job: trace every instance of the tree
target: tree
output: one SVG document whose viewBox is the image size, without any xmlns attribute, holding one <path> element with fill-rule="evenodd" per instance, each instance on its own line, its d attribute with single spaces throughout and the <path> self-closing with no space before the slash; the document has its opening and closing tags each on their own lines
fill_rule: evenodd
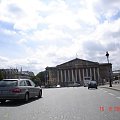
<svg viewBox="0 0 120 120">
<path fill-rule="evenodd" d="M 4 78 L 3 75 L 2 71 L 0 71 L 0 80 L 2 80 Z"/>
<path fill-rule="evenodd" d="M 42 85 L 45 85 L 45 71 L 43 71 L 39 72 L 36 76 L 36 79 L 39 79 L 40 80 Z"/>
<path fill-rule="evenodd" d="M 34 76 L 30 78 L 32 79 L 30 80 L 34 81 L 35 84 L 39 86 L 41 86 L 41 81 L 38 77 Z"/>
</svg>

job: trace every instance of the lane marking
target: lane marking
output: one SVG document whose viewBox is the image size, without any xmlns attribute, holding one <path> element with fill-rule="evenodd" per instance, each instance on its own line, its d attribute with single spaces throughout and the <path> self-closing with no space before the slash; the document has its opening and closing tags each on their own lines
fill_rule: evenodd
<svg viewBox="0 0 120 120">
<path fill-rule="evenodd" d="M 109 92 L 107 91 L 103 90 L 105 91 L 103 92 Z"/>
<path fill-rule="evenodd" d="M 99 90 L 103 90 L 104 94 L 105 93 L 109 92 L 103 89 L 101 89 Z M 112 93 L 108 93 L 109 95 L 116 96 L 116 95 Z M 120 97 L 115 97 L 118 99 L 120 99 Z"/>
<path fill-rule="evenodd" d="M 115 96 L 115 95 L 111 93 L 107 93 L 110 95 Z"/>
<path fill-rule="evenodd" d="M 106 93 L 107 92 L 109 92 L 103 89 L 99 89 Z"/>
<path fill-rule="evenodd" d="M 120 99 L 120 97 L 115 97 L 119 99 Z"/>
</svg>

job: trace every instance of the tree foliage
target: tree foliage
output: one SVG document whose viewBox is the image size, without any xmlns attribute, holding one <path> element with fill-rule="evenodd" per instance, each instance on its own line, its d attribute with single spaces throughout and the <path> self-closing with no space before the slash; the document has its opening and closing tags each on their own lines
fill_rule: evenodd
<svg viewBox="0 0 120 120">
<path fill-rule="evenodd" d="M 40 80 L 42 85 L 46 84 L 45 83 L 45 71 L 43 71 L 39 72 L 36 76 L 36 79 L 39 79 Z"/>
<path fill-rule="evenodd" d="M 4 77 L 2 72 L 0 70 L 0 79 L 1 81 Z"/>
</svg>

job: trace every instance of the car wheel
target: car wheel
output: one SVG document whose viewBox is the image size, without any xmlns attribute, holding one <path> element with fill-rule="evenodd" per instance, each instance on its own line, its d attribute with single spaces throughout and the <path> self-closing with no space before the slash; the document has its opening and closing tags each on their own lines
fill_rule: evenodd
<svg viewBox="0 0 120 120">
<path fill-rule="evenodd" d="M 42 90 L 40 90 L 39 93 L 38 98 L 41 98 L 42 96 Z"/>
<path fill-rule="evenodd" d="M 89 87 L 88 88 L 89 90 Z"/>
<path fill-rule="evenodd" d="M 29 94 L 27 92 L 25 95 L 24 101 L 27 102 L 29 101 Z"/>
<path fill-rule="evenodd" d="M 7 101 L 5 100 L 0 100 L 1 103 L 5 103 Z"/>
</svg>

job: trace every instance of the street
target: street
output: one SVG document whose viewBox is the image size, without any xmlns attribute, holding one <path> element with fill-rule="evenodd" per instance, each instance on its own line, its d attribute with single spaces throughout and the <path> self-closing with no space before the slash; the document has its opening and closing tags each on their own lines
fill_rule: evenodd
<svg viewBox="0 0 120 120">
<path fill-rule="evenodd" d="M 8 102 L 4 104 L 0 104 L 0 120 L 119 120 L 120 118 L 120 94 L 118 91 L 110 90 L 103 88 L 93 89 L 89 89 L 89 91 L 87 87 L 71 87 L 67 88 L 57 88 L 43 89 L 43 97 L 39 99 L 34 99 L 27 103 L 20 102 L 16 102 L 8 101 Z"/>
</svg>

